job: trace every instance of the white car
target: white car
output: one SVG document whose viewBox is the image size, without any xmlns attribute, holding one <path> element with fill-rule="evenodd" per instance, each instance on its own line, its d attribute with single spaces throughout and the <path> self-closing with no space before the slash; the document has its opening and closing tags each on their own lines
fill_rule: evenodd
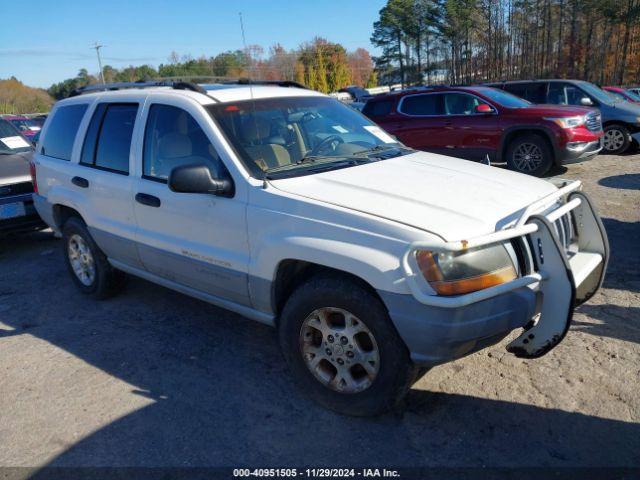
<svg viewBox="0 0 640 480">
<path fill-rule="evenodd" d="M 103 299 L 119 289 L 124 271 L 277 327 L 282 351 L 296 381 L 318 402 L 339 412 L 356 415 L 375 415 L 396 405 L 416 379 L 430 367 L 462 357 L 499 341 L 515 329 L 524 329 L 506 348 L 520 357 L 537 358 L 558 344 L 567 332 L 574 307 L 592 296 L 602 283 L 608 257 L 608 244 L 603 226 L 578 181 L 561 185 L 477 163 L 412 150 L 400 144 L 358 112 L 329 97 L 286 82 L 270 85 L 119 84 L 87 89 L 56 104 L 44 127 L 34 160 L 35 203 L 42 218 L 63 237 L 65 258 L 72 278 L 82 292 Z"/>
</svg>

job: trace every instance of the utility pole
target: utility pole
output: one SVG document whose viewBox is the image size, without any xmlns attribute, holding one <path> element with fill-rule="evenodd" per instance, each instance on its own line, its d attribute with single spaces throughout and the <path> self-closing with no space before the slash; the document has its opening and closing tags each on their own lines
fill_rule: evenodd
<svg viewBox="0 0 640 480">
<path fill-rule="evenodd" d="M 97 56 L 100 72 L 100 77 L 103 85 L 106 85 L 105 81 L 103 71 L 101 59 L 99 50 L 104 46 L 102 45 L 101 45 L 96 42 L 92 48 L 96 50 Z"/>
</svg>

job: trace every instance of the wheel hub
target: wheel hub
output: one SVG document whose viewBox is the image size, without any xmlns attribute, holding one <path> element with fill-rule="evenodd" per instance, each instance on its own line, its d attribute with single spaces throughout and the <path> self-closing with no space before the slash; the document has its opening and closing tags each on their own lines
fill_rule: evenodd
<svg viewBox="0 0 640 480">
<path fill-rule="evenodd" d="M 96 271 L 92 253 L 85 241 L 80 235 L 74 234 L 69 239 L 67 247 L 67 251 L 70 264 L 74 273 L 83 285 L 88 286 L 92 285 L 95 279 Z"/>
<path fill-rule="evenodd" d="M 373 334 L 361 320 L 346 310 L 331 307 L 314 310 L 303 322 L 300 333 L 300 348 L 304 362 L 313 375 L 325 386 L 335 391 L 343 393 L 356 393 L 364 390 L 370 386 L 379 372 L 379 350 Z"/>
<path fill-rule="evenodd" d="M 532 143 L 523 143 L 517 147 L 513 155 L 514 162 L 518 170 L 530 172 L 539 168 L 543 160 L 543 155 L 541 149 L 536 145 Z"/>
<path fill-rule="evenodd" d="M 612 129 L 605 132 L 604 143 L 604 147 L 606 150 L 613 151 L 620 149 L 624 143 L 624 134 L 620 130 Z"/>
</svg>

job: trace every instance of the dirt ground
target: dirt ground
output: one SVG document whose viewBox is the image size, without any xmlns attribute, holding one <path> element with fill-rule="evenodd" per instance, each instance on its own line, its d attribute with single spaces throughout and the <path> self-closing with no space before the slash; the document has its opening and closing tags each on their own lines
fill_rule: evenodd
<svg viewBox="0 0 640 480">
<path fill-rule="evenodd" d="M 601 156 L 585 164 L 571 166 L 559 176 L 582 180 L 600 210 L 610 239 L 612 256 L 604 288 L 575 314 L 572 328 L 563 343 L 542 359 L 526 361 L 505 353 L 507 341 L 458 361 L 433 369 L 411 390 L 403 410 L 374 419 L 358 419 L 339 416 L 316 406 L 294 388 L 281 358 L 273 330 L 223 310 L 138 279 L 131 279 L 125 293 L 111 300 L 97 303 L 78 294 L 65 269 L 58 242 L 47 231 L 0 241 L 0 466 L 347 466 L 597 466 L 640 467 L 640 155 Z"/>
</svg>

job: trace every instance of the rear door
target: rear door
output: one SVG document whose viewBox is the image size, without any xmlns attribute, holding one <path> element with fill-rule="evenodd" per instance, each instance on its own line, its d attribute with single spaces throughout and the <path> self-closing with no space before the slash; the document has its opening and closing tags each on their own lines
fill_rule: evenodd
<svg viewBox="0 0 640 480">
<path fill-rule="evenodd" d="M 131 174 L 131 151 L 134 128 L 144 99 L 133 100 L 119 103 L 99 102 L 95 104 L 80 152 L 79 164 L 70 181 L 73 189 L 84 198 L 85 220 L 93 237 L 108 257 L 132 266 L 141 266 L 135 244 L 135 233 L 136 227 L 131 196 L 134 180 Z"/>
<path fill-rule="evenodd" d="M 238 191 L 230 198 L 206 194 L 178 193 L 170 190 L 167 181 L 172 169 L 180 165 L 205 164 L 214 178 L 233 178 L 217 151 L 214 135 L 208 136 L 207 123 L 212 121 L 200 107 L 168 98 L 161 103 L 151 102 L 144 110 L 144 132 L 140 137 L 143 143 L 138 149 L 138 170 L 134 189 L 130 193 L 134 206 L 138 227 L 138 250 L 144 267 L 153 274 L 180 285 L 242 305 L 249 305 L 248 278 L 249 251 L 246 222 L 246 200 Z"/>
<path fill-rule="evenodd" d="M 416 149 L 438 153 L 442 153 L 447 150 L 444 136 L 448 127 L 448 121 L 443 110 L 442 93 L 425 93 L 408 95 L 402 98 L 398 105 L 398 121 L 393 133 L 403 144 Z"/>
<path fill-rule="evenodd" d="M 494 113 L 476 113 L 475 108 L 482 103 L 487 105 L 487 102 L 474 95 L 462 92 L 451 92 L 443 94 L 444 109 L 448 119 L 443 139 L 446 144 L 446 148 L 450 150 L 453 156 L 473 160 L 483 160 L 488 156 L 493 159 L 499 143 L 501 135 L 498 126 L 497 109 L 491 105 Z"/>
</svg>

